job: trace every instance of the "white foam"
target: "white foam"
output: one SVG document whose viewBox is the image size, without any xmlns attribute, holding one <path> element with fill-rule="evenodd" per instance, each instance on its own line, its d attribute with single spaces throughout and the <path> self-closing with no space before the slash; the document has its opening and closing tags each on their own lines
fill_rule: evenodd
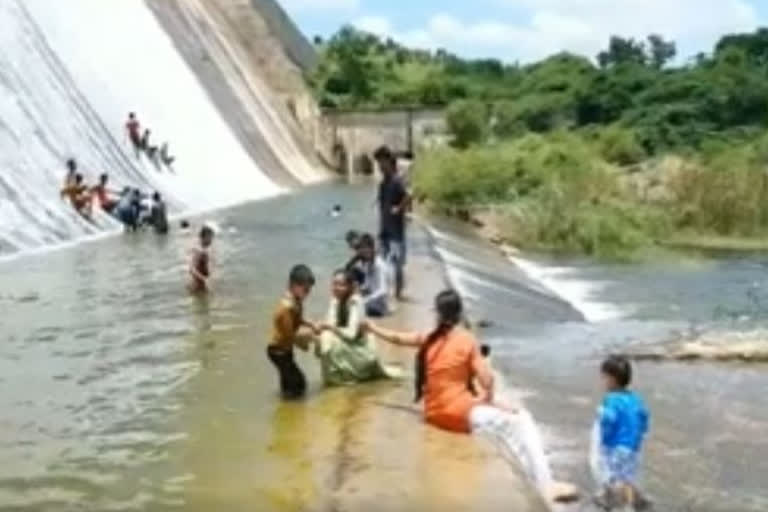
<svg viewBox="0 0 768 512">
<path fill-rule="evenodd" d="M 588 322 L 596 323 L 623 317 L 628 313 L 611 304 L 596 300 L 594 296 L 605 287 L 606 283 L 601 283 L 579 279 L 575 268 L 565 267 L 546 267 L 517 256 L 509 256 L 510 260 L 531 279 L 538 282 L 557 296 L 564 300 L 581 313 Z"/>
</svg>

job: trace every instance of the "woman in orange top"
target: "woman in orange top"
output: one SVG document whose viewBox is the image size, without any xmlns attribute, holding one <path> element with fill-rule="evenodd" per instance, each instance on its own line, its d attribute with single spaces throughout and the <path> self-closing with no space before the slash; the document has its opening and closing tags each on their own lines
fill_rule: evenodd
<svg viewBox="0 0 768 512">
<path fill-rule="evenodd" d="M 477 341 L 471 333 L 460 326 L 462 318 L 462 300 L 454 290 L 440 292 L 436 299 L 437 327 L 426 336 L 413 332 L 398 332 L 382 328 L 369 322 L 367 326 L 368 330 L 384 340 L 400 346 L 419 348 L 416 363 L 416 401 L 424 400 L 425 420 L 436 427 L 454 432 L 482 434 L 496 442 L 506 454 L 515 456 L 531 479 L 543 493 L 548 494 L 552 479 L 540 437 L 531 417 L 525 410 L 510 410 L 494 405 L 494 380 L 492 371 L 480 353 Z M 472 392 L 468 384 L 474 378 L 481 388 L 477 397 Z"/>
</svg>

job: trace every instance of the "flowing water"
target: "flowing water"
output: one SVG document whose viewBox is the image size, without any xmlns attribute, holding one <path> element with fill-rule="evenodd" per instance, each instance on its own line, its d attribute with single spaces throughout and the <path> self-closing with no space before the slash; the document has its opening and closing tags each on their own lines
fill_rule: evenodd
<svg viewBox="0 0 768 512">
<path fill-rule="evenodd" d="M 281 184 L 317 181 L 325 176 L 300 155 L 280 116 L 270 105 L 276 101 L 265 87 L 248 89 L 252 102 L 262 106 L 244 112 L 225 112 L 210 101 L 211 92 L 202 84 L 147 5 L 142 0 L 70 0 L 62 3 L 45 0 L 5 0 L 0 3 L 0 181 L 0 255 L 38 249 L 118 229 L 118 224 L 105 215 L 98 216 L 95 223 L 85 222 L 59 195 L 65 173 L 64 161 L 76 157 L 87 184 L 94 184 L 100 173 L 109 173 L 113 190 L 128 186 L 163 192 L 172 211 L 200 211 L 276 195 L 283 191 Z M 126 138 L 123 126 L 130 111 L 136 112 L 143 126 L 152 129 L 151 144 L 159 145 L 166 141 L 177 160 L 171 170 L 136 157 Z M 249 142 L 262 150 L 249 152 L 227 122 L 235 115 L 248 117 L 255 127 L 248 134 Z M 239 76 L 238 62 L 228 55 L 210 52 L 208 61 L 223 68 L 224 80 Z M 191 39 L 204 37 L 191 33 Z"/>
<path fill-rule="evenodd" d="M 321 390 L 315 364 L 302 360 L 311 380 L 311 400 L 301 404 L 284 404 L 276 397 L 274 373 L 263 353 L 271 310 L 283 288 L 287 267 L 300 260 L 312 263 L 321 283 L 308 308 L 310 314 L 321 313 L 326 299 L 325 283 L 335 266 L 347 257 L 342 235 L 348 228 L 366 228 L 372 221 L 369 190 L 327 186 L 211 214 L 221 228 L 216 244 L 214 294 L 204 302 L 184 293 L 186 253 L 194 236 L 177 232 L 167 239 L 126 235 L 0 263 L 0 406 L 5 411 L 0 422 L 0 510 L 320 510 L 335 473 L 330 432 L 343 423 L 350 395 Z M 764 282 L 765 259 L 759 257 L 630 267 L 548 262 L 529 258 L 518 268 L 472 239 L 433 231 L 433 240 L 454 284 L 464 292 L 474 318 L 492 322 L 481 334 L 494 348 L 494 364 L 536 417 L 549 449 L 549 458 L 558 477 L 589 486 L 586 476 L 589 430 L 598 396 L 596 368 L 603 353 L 635 341 L 657 341 L 694 324 L 701 329 L 735 329 L 734 317 L 750 328 L 766 321 L 747 291 Z M 761 366 L 674 364 L 639 364 L 636 381 L 652 409 L 653 427 L 647 450 L 645 480 L 661 511 L 765 511 L 768 450 L 764 437 L 768 423 L 765 391 L 768 374 Z M 621 315 L 595 323 L 586 322 L 584 310 L 604 311 L 607 303 Z M 327 215 L 330 204 L 345 204 L 345 216 L 334 221 Z M 570 305 L 557 294 L 561 283 L 572 292 Z M 732 308 L 725 321 L 719 311 Z"/>
<path fill-rule="evenodd" d="M 549 458 L 558 477 L 590 487 L 588 467 L 589 434 L 599 396 L 598 371 L 601 357 L 629 346 L 665 342 L 693 332 L 726 333 L 752 330 L 768 325 L 768 310 L 762 306 L 768 296 L 768 255 L 702 257 L 687 261 L 628 266 L 600 265 L 588 262 L 561 262 L 518 255 L 511 269 L 501 256 L 463 234 L 434 230 L 433 235 L 454 280 L 469 301 L 473 316 L 492 322 L 482 335 L 494 348 L 494 363 L 510 385 L 516 388 L 538 420 L 550 450 Z M 768 444 L 764 435 L 768 430 L 768 367 L 731 364 L 644 363 L 636 366 L 635 386 L 645 395 L 652 413 L 652 428 L 644 460 L 644 479 L 659 511 L 755 511 L 768 509 Z"/>
</svg>

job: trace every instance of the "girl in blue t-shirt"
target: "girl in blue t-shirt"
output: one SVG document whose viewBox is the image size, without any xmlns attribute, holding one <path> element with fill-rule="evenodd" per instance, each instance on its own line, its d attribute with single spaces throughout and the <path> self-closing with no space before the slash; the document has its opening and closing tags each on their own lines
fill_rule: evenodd
<svg viewBox="0 0 768 512">
<path fill-rule="evenodd" d="M 612 355 L 601 364 L 601 375 L 606 392 L 598 411 L 594 436 L 597 479 L 602 491 L 596 497 L 597 504 L 608 510 L 615 507 L 630 506 L 637 510 L 644 510 L 649 504 L 638 490 L 637 482 L 640 454 L 649 423 L 649 413 L 640 395 L 628 389 L 632 379 L 632 369 L 628 359 Z"/>
</svg>

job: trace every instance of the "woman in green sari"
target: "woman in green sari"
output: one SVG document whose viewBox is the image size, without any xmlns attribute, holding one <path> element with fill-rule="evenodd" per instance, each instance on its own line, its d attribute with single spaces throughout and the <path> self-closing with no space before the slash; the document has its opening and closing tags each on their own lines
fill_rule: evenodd
<svg viewBox="0 0 768 512">
<path fill-rule="evenodd" d="M 316 345 L 316 355 L 321 360 L 322 373 L 325 384 L 329 386 L 338 386 L 395 377 L 396 372 L 386 368 L 380 363 L 373 337 L 363 332 L 362 325 L 365 319 L 364 312 L 364 300 L 357 292 L 357 281 L 354 270 L 338 270 L 334 275 L 332 285 L 332 299 L 325 323 L 319 326 L 321 333 Z"/>
</svg>

